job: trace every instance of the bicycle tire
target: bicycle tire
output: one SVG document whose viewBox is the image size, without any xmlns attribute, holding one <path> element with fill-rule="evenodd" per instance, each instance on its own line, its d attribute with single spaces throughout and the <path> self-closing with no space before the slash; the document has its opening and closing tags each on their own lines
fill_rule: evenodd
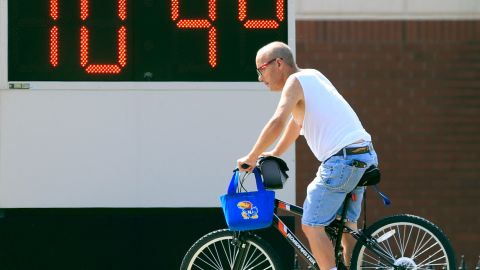
<svg viewBox="0 0 480 270">
<path fill-rule="evenodd" d="M 232 270 L 235 259 L 238 254 L 239 248 L 232 244 L 234 233 L 227 229 L 222 229 L 207 234 L 195 242 L 187 252 L 182 261 L 180 270 L 207 270 L 228 269 Z M 245 233 L 242 237 L 245 241 L 247 245 L 245 247 L 247 254 L 244 261 L 240 265 L 240 270 L 258 269 L 283 270 L 280 258 L 270 244 L 255 234 L 249 233 Z"/>
<path fill-rule="evenodd" d="M 374 238 L 379 242 L 375 245 L 388 254 L 398 269 L 443 269 L 452 270 L 456 269 L 455 254 L 448 239 L 441 229 L 426 219 L 416 216 L 403 214 L 385 218 L 376 222 L 367 228 L 364 233 Z M 393 269 L 388 265 L 358 241 L 352 253 L 351 269 Z"/>
</svg>

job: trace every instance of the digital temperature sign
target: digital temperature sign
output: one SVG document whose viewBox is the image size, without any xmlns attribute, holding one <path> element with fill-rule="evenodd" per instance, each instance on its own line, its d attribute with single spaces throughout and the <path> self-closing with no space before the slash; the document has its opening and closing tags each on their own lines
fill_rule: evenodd
<svg viewBox="0 0 480 270">
<path fill-rule="evenodd" d="M 278 40 L 288 43 L 288 7 L 287 0 L 9 0 L 8 5 L 8 81 L 156 81 L 160 82 L 173 81 L 248 82 L 257 80 L 255 69 L 255 56 L 258 49 L 269 42 Z"/>
</svg>

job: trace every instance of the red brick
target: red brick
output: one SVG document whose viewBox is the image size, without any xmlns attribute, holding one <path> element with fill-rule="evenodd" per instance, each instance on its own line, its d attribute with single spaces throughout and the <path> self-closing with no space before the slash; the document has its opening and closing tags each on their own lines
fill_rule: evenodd
<svg viewBox="0 0 480 270">
<path fill-rule="evenodd" d="M 297 44 L 297 58 L 300 66 L 318 68 L 331 80 L 356 110 L 363 124 L 372 135 L 379 156 L 383 179 L 380 186 L 393 200 L 392 208 L 384 208 L 371 190 L 368 195 L 368 217 L 369 223 L 384 216 L 406 212 L 424 216 L 439 225 L 449 235 L 457 254 L 464 254 L 471 263 L 476 262 L 480 245 L 480 238 L 477 232 L 480 222 L 476 205 L 480 186 L 480 171 L 478 165 L 480 154 L 480 64 L 480 21 L 297 21 Z M 319 164 L 310 152 L 303 138 L 296 143 L 297 191 L 297 204 L 303 204 L 306 187 L 314 176 Z"/>
</svg>

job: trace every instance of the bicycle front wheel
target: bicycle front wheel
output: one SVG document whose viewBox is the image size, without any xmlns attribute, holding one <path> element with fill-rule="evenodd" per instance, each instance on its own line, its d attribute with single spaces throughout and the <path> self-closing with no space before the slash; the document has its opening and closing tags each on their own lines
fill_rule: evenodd
<svg viewBox="0 0 480 270">
<path fill-rule="evenodd" d="M 242 235 L 242 241 L 246 244 L 240 249 L 238 244 L 232 242 L 234 239 L 234 232 L 224 229 L 209 233 L 201 238 L 189 249 L 184 258 L 181 265 L 181 270 L 232 270 L 235 264 L 237 265 L 240 270 L 254 269 L 277 270 L 283 269 L 281 266 L 280 259 L 277 254 L 273 249 L 266 241 L 255 235 L 246 233 Z M 245 252 L 243 258 L 239 260 L 240 251 Z"/>
<path fill-rule="evenodd" d="M 446 236 L 437 226 L 423 218 L 411 215 L 397 215 L 380 220 L 368 227 L 364 233 L 369 236 L 375 239 L 377 243 L 373 245 L 387 255 L 389 262 L 394 264 L 397 267 L 392 267 L 388 262 L 358 241 L 352 254 L 351 269 L 407 269 L 411 270 L 424 269 L 444 269 L 455 270 L 455 256 L 452 248 Z"/>
</svg>

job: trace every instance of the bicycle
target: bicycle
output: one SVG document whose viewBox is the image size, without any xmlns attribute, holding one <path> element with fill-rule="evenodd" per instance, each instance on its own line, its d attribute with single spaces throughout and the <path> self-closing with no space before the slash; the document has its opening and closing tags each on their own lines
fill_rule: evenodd
<svg viewBox="0 0 480 270">
<path fill-rule="evenodd" d="M 455 255 L 447 237 L 435 224 L 421 217 L 405 214 L 396 215 L 380 219 L 368 227 L 364 219 L 363 229 L 353 230 L 347 226 L 345 217 L 348 204 L 352 199 L 352 193 L 348 193 L 345 199 L 341 217 L 325 228 L 334 246 L 336 264 L 338 269 L 348 269 L 343 260 L 343 249 L 341 245 L 341 240 L 344 233 L 352 235 L 357 241 L 352 252 L 350 269 L 444 269 L 451 270 L 455 269 Z M 237 232 L 226 229 L 221 229 L 207 234 L 195 242 L 187 252 L 182 261 L 180 270 L 213 269 L 247 270 L 268 269 L 279 270 L 292 268 L 286 268 L 281 264 L 279 256 L 271 245 L 252 231 Z M 303 213 L 303 208 L 275 198 L 275 210 L 272 224 L 301 257 L 306 261 L 310 269 L 319 269 L 318 265 L 310 251 L 285 224 L 277 214 L 278 208 L 301 217 Z M 358 185 L 367 186 L 379 182 L 380 176 L 378 168 L 373 166 L 366 170 Z M 367 206 L 364 198 L 364 212 Z M 244 175 L 242 182 L 246 180 Z"/>
</svg>

